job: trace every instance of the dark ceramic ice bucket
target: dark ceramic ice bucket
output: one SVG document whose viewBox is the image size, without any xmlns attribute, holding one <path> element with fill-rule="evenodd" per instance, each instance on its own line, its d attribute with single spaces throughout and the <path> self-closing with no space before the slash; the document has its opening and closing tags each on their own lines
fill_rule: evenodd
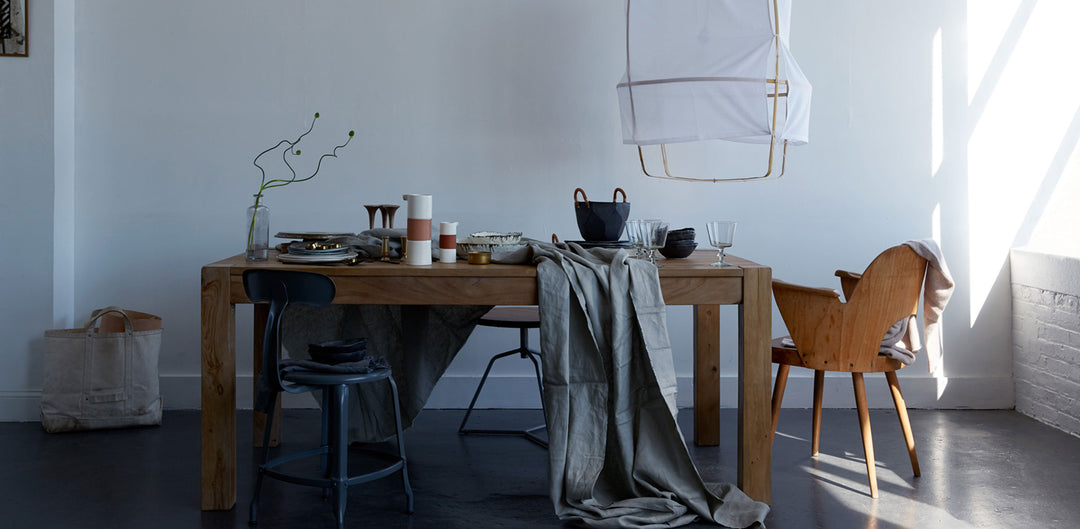
<svg viewBox="0 0 1080 529">
<path fill-rule="evenodd" d="M 612 202 L 603 202 L 589 201 L 585 193 L 581 188 L 577 188 L 574 193 L 574 202 L 577 222 L 581 236 L 586 241 L 614 241 L 618 240 L 624 229 L 630 210 L 630 203 L 626 201 L 626 193 L 620 188 L 615 189 Z M 620 193 L 622 197 L 622 202 L 614 201 Z M 581 196 L 580 202 L 578 198 L 579 192 Z"/>
</svg>

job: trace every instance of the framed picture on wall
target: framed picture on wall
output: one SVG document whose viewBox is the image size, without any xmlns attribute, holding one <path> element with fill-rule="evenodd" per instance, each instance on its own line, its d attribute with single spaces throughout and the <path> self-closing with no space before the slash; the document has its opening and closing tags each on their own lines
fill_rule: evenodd
<svg viewBox="0 0 1080 529">
<path fill-rule="evenodd" d="M 0 0 L 0 56 L 28 56 L 28 27 L 27 4 L 30 0 Z"/>
</svg>

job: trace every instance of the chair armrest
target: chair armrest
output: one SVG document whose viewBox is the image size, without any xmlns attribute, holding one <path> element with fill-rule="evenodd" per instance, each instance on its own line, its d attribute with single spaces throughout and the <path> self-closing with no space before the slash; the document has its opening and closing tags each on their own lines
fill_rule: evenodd
<svg viewBox="0 0 1080 529">
<path fill-rule="evenodd" d="M 834 289 L 808 287 L 774 280 L 772 286 L 775 301 L 790 335 L 802 357 L 806 358 L 823 354 L 835 349 L 840 343 L 840 333 L 843 325 L 845 304 L 841 302 L 839 293 Z"/>
<path fill-rule="evenodd" d="M 862 273 L 858 273 L 841 270 L 836 270 L 835 276 L 840 278 L 842 291 L 843 290 L 845 300 L 850 301 L 857 284 L 862 277 Z"/>
<path fill-rule="evenodd" d="M 863 277 L 861 273 L 852 272 L 843 270 L 835 270 L 835 276 L 843 279 L 848 278 L 857 281 Z"/>
<path fill-rule="evenodd" d="M 786 292 L 790 292 L 794 294 L 802 294 L 808 296 L 831 298 L 839 300 L 840 294 L 834 289 L 822 287 L 809 287 L 785 282 L 781 280 L 773 280 L 772 284 L 774 295 L 779 291 Z"/>
</svg>

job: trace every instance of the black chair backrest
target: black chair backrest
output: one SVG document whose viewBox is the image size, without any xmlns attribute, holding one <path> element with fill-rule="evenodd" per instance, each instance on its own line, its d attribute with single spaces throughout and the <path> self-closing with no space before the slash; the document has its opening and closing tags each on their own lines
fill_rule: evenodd
<svg viewBox="0 0 1080 529">
<path fill-rule="evenodd" d="M 263 345 L 262 364 L 262 373 L 270 388 L 276 391 L 287 391 L 281 383 L 279 363 L 280 332 L 282 317 L 286 309 L 291 305 L 325 306 L 332 302 L 336 293 L 335 285 L 329 277 L 320 274 L 296 271 L 255 269 L 244 271 L 243 282 L 248 299 L 255 303 L 268 302 L 270 305 Z"/>
</svg>

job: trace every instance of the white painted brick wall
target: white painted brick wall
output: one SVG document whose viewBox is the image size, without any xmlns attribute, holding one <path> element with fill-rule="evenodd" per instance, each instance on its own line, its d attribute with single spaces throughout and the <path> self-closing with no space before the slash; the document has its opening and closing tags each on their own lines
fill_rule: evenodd
<svg viewBox="0 0 1080 529">
<path fill-rule="evenodd" d="M 1038 420 L 1080 437 L 1080 280 L 1080 259 L 1048 255 L 1021 250 L 1013 250 L 1011 259 L 1015 396 L 1017 410 Z"/>
</svg>

